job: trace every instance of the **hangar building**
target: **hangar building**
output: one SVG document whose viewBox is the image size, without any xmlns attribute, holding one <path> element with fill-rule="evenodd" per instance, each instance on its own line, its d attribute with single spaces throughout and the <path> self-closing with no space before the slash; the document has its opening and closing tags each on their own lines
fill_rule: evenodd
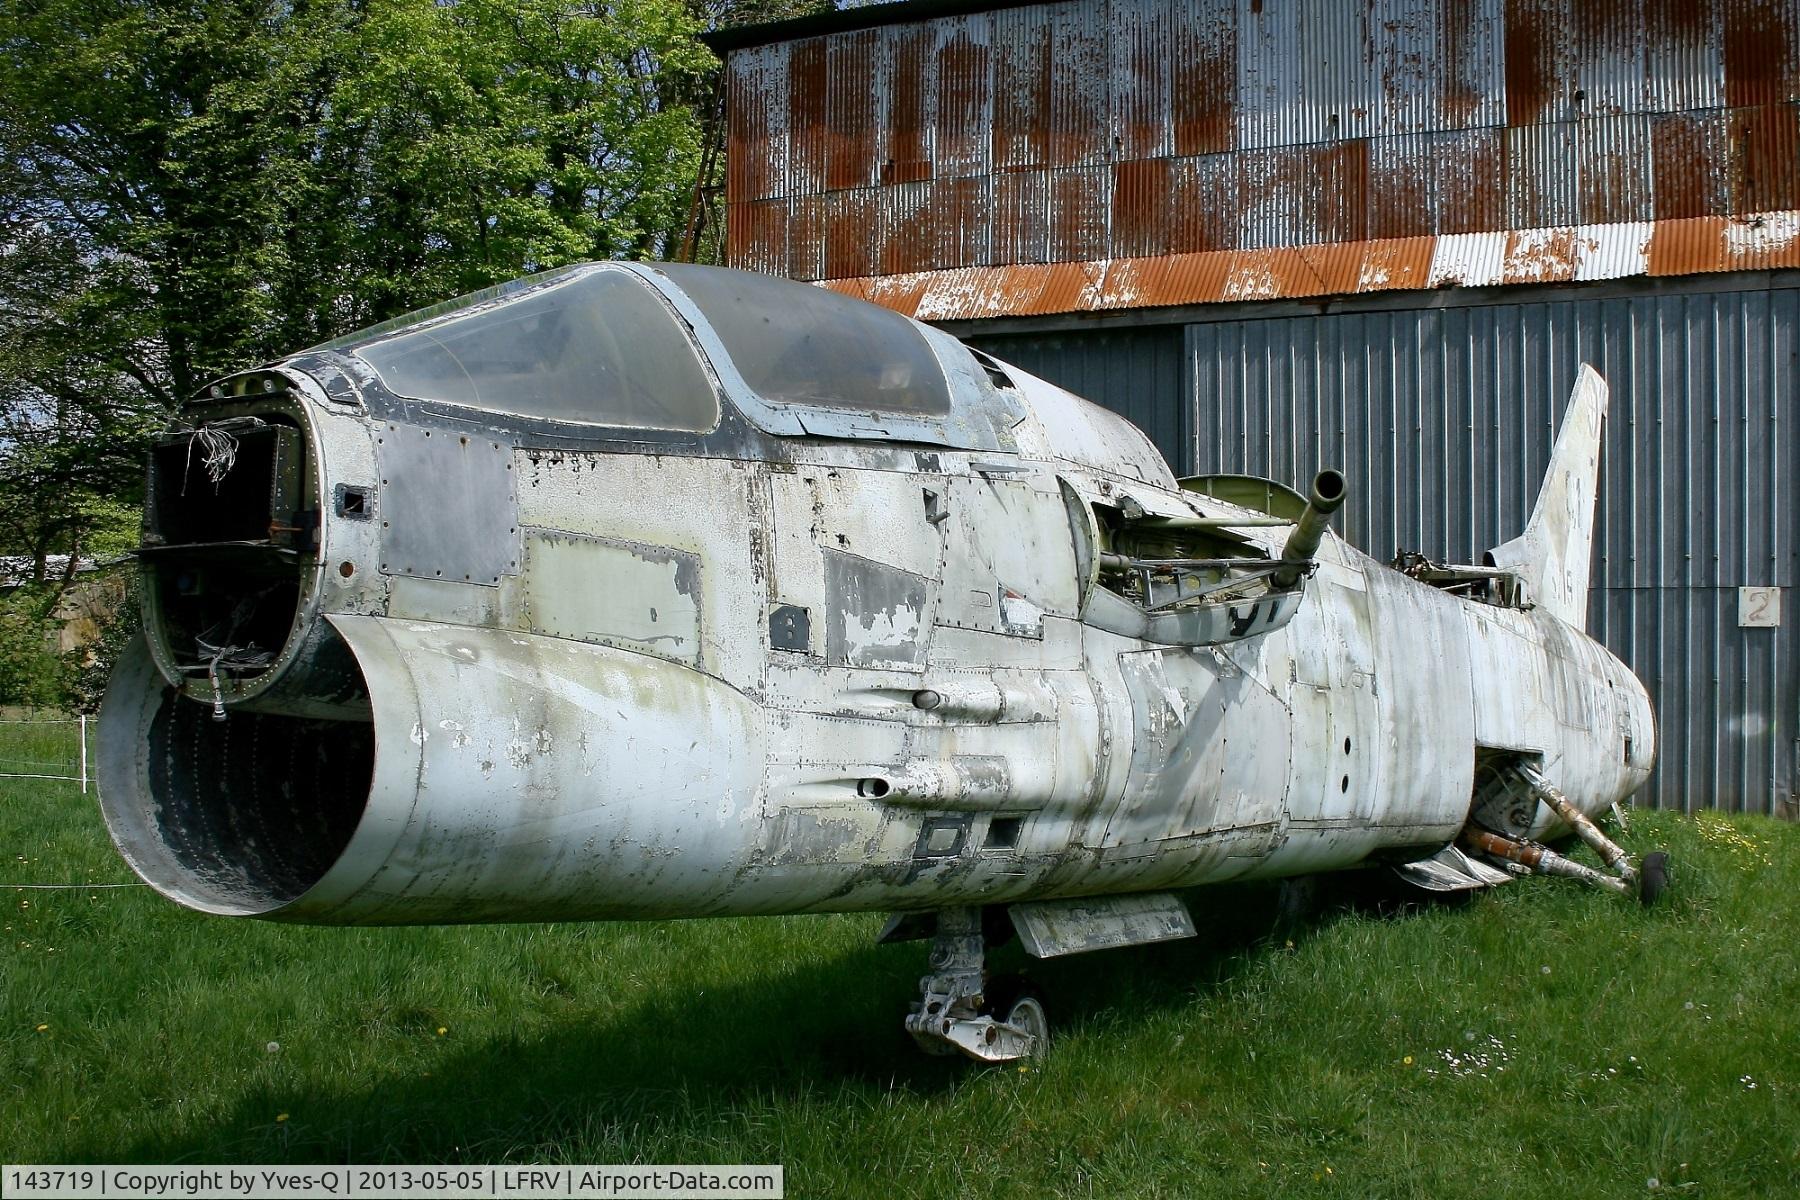
<svg viewBox="0 0 1800 1200">
<path fill-rule="evenodd" d="M 1355 4 L 1262 0 L 1065 0 L 1061 3 L 906 1 L 713 34 L 728 82 L 727 259 L 731 265 L 820 283 L 922 318 L 1131 417 L 1155 439 L 1178 473 L 1250 472 L 1298 483 L 1323 464 L 1344 467 L 1353 485 L 1340 528 L 1377 558 L 1404 549 L 1466 562 L 1523 528 L 1578 364 L 1592 361 L 1612 382 L 1590 628 L 1646 680 L 1660 715 L 1663 756 L 1646 798 L 1661 806 L 1795 814 L 1800 677 L 1793 606 L 1800 455 L 1800 0 L 1376 0 Z"/>
</svg>

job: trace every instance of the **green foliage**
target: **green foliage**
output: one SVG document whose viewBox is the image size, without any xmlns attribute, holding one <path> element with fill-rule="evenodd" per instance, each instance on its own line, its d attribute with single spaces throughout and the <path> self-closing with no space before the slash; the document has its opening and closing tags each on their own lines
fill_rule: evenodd
<svg viewBox="0 0 1800 1200">
<path fill-rule="evenodd" d="M 46 607 L 54 602 L 54 587 L 46 585 L 27 585 L 0 592 L 0 705 L 18 705 L 32 707 L 61 707 L 67 694 L 66 668 L 49 641 L 52 629 Z"/>
<path fill-rule="evenodd" d="M 120 567 L 114 579 L 118 586 L 103 591 L 104 602 L 95 602 L 90 613 L 94 626 L 91 639 L 62 654 L 59 662 L 63 692 L 61 702 L 65 708 L 78 712 L 97 713 L 114 665 L 125 648 L 141 630 L 141 614 L 137 572 L 127 567 Z"/>
<path fill-rule="evenodd" d="M 165 403 L 216 375 L 461 291 L 575 259 L 666 255 L 679 239 L 700 153 L 700 120 L 691 103 L 715 60 L 696 42 L 697 21 L 677 0 L 622 0 L 600 7 L 574 0 L 386 0 L 310 4 L 47 0 L 0 14 L 0 110 L 4 116 L 7 197 L 22 213 L 16 224 L 77 265 L 55 290 L 64 301 L 78 295 L 121 368 Z"/>
</svg>

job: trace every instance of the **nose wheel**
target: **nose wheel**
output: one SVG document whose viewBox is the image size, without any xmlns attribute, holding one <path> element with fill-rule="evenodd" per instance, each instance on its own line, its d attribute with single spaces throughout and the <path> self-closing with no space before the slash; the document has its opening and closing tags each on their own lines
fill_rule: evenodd
<svg viewBox="0 0 1800 1200">
<path fill-rule="evenodd" d="M 989 1015 L 1005 1025 L 1028 1034 L 1034 1041 L 1034 1049 L 1028 1057 L 1041 1057 L 1048 1047 L 1050 1038 L 1049 1023 L 1041 990 L 1019 975 L 1008 975 L 990 981 L 988 1001 L 985 1007 Z"/>
<path fill-rule="evenodd" d="M 936 930 L 929 956 L 931 972 L 921 979 L 921 997 L 904 1023 L 908 1032 L 925 1052 L 940 1055 L 962 1054 L 981 1062 L 1005 1062 L 1041 1056 L 1049 1045 L 1049 1023 L 1041 995 L 1017 976 L 988 979 L 985 962 L 985 941 L 979 908 L 952 908 L 936 913 Z"/>
</svg>

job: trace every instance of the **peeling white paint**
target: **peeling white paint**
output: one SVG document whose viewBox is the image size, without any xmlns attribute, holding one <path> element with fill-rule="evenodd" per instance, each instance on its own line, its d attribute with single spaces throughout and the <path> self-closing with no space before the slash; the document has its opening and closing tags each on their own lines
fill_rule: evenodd
<svg viewBox="0 0 1800 1200">
<path fill-rule="evenodd" d="M 1800 211 L 1780 211 L 1759 214 L 1746 218 L 1728 220 L 1725 225 L 1724 234 L 1727 253 L 1735 258 L 1785 251 L 1800 239 Z"/>
<path fill-rule="evenodd" d="M 1582 226 L 1577 231 L 1574 279 L 1581 281 L 1614 279 L 1646 274 L 1649 268 L 1648 253 L 1654 226 L 1651 222 L 1626 223 Z"/>
<path fill-rule="evenodd" d="M 1441 236 L 1437 238 L 1427 279 L 1427 287 L 1457 286 L 1480 287 L 1502 283 L 1506 241 L 1506 233 L 1473 233 Z"/>
</svg>

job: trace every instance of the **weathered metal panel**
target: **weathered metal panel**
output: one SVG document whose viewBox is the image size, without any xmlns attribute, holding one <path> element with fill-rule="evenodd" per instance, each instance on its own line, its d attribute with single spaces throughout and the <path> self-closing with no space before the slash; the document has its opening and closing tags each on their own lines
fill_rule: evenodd
<svg viewBox="0 0 1800 1200">
<path fill-rule="evenodd" d="M 936 180 L 926 223 L 937 234 L 928 251 L 938 265 L 953 268 L 980 265 L 989 262 L 989 233 L 993 225 L 991 177 L 984 175 Z"/>
<path fill-rule="evenodd" d="M 1178 253 L 1228 250 L 1236 246 L 1237 216 L 1242 202 L 1235 154 L 1219 153 L 1175 160 L 1172 169 L 1170 208 L 1170 251 Z"/>
<path fill-rule="evenodd" d="M 1736 108 L 1800 100 L 1800 21 L 1796 21 L 1792 4 L 1777 0 L 1721 0 L 1722 29 L 1721 34 L 1726 105 Z"/>
<path fill-rule="evenodd" d="M 1455 129 L 1498 126 L 1505 122 L 1504 82 L 1505 40 L 1504 7 L 1498 0 L 1444 0 L 1436 31 L 1436 45 L 1429 50 L 1438 63 L 1437 96 L 1441 127 Z"/>
<path fill-rule="evenodd" d="M 1306 152 L 1298 147 L 1278 147 L 1243 151 L 1234 155 L 1239 203 L 1234 247 L 1248 251 L 1310 243 L 1305 171 Z"/>
<path fill-rule="evenodd" d="M 700 555 L 668 547 L 652 546 L 533 528 L 525 538 L 524 605 L 530 632 L 615 647 L 699 666 L 703 633 L 700 600 Z M 593 586 L 599 578 L 607 581 L 604 587 Z"/>
<path fill-rule="evenodd" d="M 1044 263 L 1048 260 L 1049 211 L 1049 174 L 1041 170 L 1020 170 L 996 175 L 993 180 L 994 225 L 991 234 L 991 255 L 994 262 L 1012 264 Z"/>
<path fill-rule="evenodd" d="M 1042 116 L 1048 108 L 1053 70 L 1051 43 L 1053 10 L 1049 7 L 1034 6 L 1002 10 L 992 15 L 993 115 L 991 154 L 997 170 L 1047 165 L 1050 160 L 1049 130 Z"/>
<path fill-rule="evenodd" d="M 1504 229 L 1517 230 L 1579 224 L 1576 186 L 1574 126 L 1566 122 L 1510 128 L 1504 131 L 1507 199 Z"/>
<path fill-rule="evenodd" d="M 381 573 L 388 575 L 447 580 L 494 586 L 505 576 L 518 574 L 521 544 L 516 485 L 510 447 L 484 437 L 458 436 L 391 425 L 378 436 L 377 456 L 381 474 Z"/>
<path fill-rule="evenodd" d="M 881 192 L 877 188 L 830 192 L 827 197 L 828 234 L 825 249 L 826 276 L 833 278 L 852 278 L 876 274 L 876 234 L 881 218 Z"/>
<path fill-rule="evenodd" d="M 1800 207 L 1800 105 L 1783 103 L 1730 111 L 1725 114 L 1729 157 L 1727 211 L 1739 215 Z"/>
<path fill-rule="evenodd" d="M 1111 157 L 1110 130 L 1107 118 L 1112 82 L 1108 73 L 1109 11 L 1105 0 L 1078 0 L 1054 6 L 1048 50 L 1051 67 L 1048 96 L 1049 160 L 1053 166 L 1071 166 L 1106 162 Z"/>
<path fill-rule="evenodd" d="M 932 74 L 935 81 L 934 168 L 939 177 L 959 177 L 988 174 L 992 171 L 992 138 L 987 134 L 995 116 L 992 79 L 991 21 L 986 14 L 935 21 Z"/>
<path fill-rule="evenodd" d="M 826 187 L 828 150 L 827 108 L 828 98 L 828 56 L 825 38 L 812 38 L 792 44 L 787 69 L 787 120 L 788 142 L 783 195 L 817 197 Z M 763 98 L 772 107 L 779 103 L 774 95 Z"/>
<path fill-rule="evenodd" d="M 1721 50 L 1720 6 L 1716 3 L 1648 4 L 1644 8 L 1645 44 L 1644 110 L 1659 113 L 1678 113 L 1722 107 L 1724 103 L 1724 60 Z"/>
<path fill-rule="evenodd" d="M 789 203 L 788 227 L 789 241 L 788 271 L 780 273 L 799 279 L 817 279 L 825 276 L 827 265 L 825 252 L 830 231 L 830 216 L 828 199 L 823 193 L 795 196 Z"/>
<path fill-rule="evenodd" d="M 756 200 L 784 194 L 788 144 L 788 105 L 777 101 L 787 90 L 790 47 L 784 43 L 746 49 L 731 56 L 727 71 L 728 102 L 727 201 L 733 203 Z"/>
<path fill-rule="evenodd" d="M 1666 112 L 1650 117 L 1652 217 L 1657 220 L 1692 218 L 1725 211 L 1725 128 L 1722 112 Z"/>
<path fill-rule="evenodd" d="M 935 261 L 932 236 L 937 232 L 932 220 L 933 212 L 934 181 L 927 179 L 914 182 L 891 184 L 876 191 L 881 213 L 878 225 L 864 231 L 864 236 L 874 235 L 878 240 L 876 270 L 883 275 L 896 275 L 946 265 Z"/>
<path fill-rule="evenodd" d="M 727 231 L 734 247 L 733 264 L 742 268 L 772 274 L 787 274 L 790 268 L 788 249 L 789 221 L 789 202 L 783 198 L 730 204 L 727 208 Z"/>
<path fill-rule="evenodd" d="M 1566 120 L 1572 116 L 1575 47 L 1569 9 L 1575 0 L 1505 0 L 1504 73 L 1506 124 L 1517 127 Z"/>
<path fill-rule="evenodd" d="M 1481 128 L 1429 135 L 1425 152 L 1432 158 L 1435 233 L 1453 235 L 1501 229 L 1507 226 L 1507 178 L 1505 131 L 1495 128 Z"/>
<path fill-rule="evenodd" d="M 1357 139 L 1320 145 L 1308 150 L 1304 185 L 1311 200 L 1306 206 L 1313 214 L 1310 241 L 1326 244 L 1360 242 L 1368 236 L 1370 153 L 1368 140 Z"/>
<path fill-rule="evenodd" d="M 1112 254 L 1128 256 L 1149 256 L 1166 254 L 1170 248 L 1172 159 L 1152 158 L 1118 163 L 1113 168 L 1113 227 L 1110 239 Z"/>
<path fill-rule="evenodd" d="M 1652 218 L 1650 157 L 1651 129 L 1649 117 L 1637 113 L 1584 120 L 1575 125 L 1574 150 L 1579 221 L 1586 224 L 1645 221 Z"/>
<path fill-rule="evenodd" d="M 1109 43 L 1109 75 L 1117 84 L 1109 90 L 1110 116 L 1114 153 L 1123 162 L 1167 159 L 1173 152 L 1172 121 L 1175 21 L 1179 5 L 1173 0 L 1147 0 L 1143 4 L 1115 5 L 1113 31 Z"/>
<path fill-rule="evenodd" d="M 1569 97 L 1575 112 L 1584 117 L 1601 117 L 1644 111 L 1646 99 L 1647 34 L 1644 9 L 1638 5 L 1573 3 L 1568 10 L 1573 22 L 1574 41 L 1573 90 Z"/>
<path fill-rule="evenodd" d="M 1772 630 L 1736 627 L 1739 586 L 1793 587 L 1800 579 L 1799 553 L 1785 481 L 1800 469 L 1800 442 L 1787 427 L 1796 397 L 1793 364 L 1800 341 L 1800 288 L 1546 301 L 1212 322 L 1188 327 L 1189 469 L 1304 479 L 1320 465 L 1354 464 L 1351 496 L 1338 520 L 1348 539 L 1379 557 L 1401 547 L 1467 561 L 1523 529 L 1546 466 L 1561 408 L 1580 362 L 1592 362 L 1611 383 L 1589 626 L 1648 684 L 1659 714 L 1663 757 L 1648 794 L 1660 806 L 1783 811 L 1792 794 L 1800 705 L 1800 643 L 1789 624 Z"/>
<path fill-rule="evenodd" d="M 1266 6 L 1257 0 L 1236 0 L 1237 52 L 1235 89 L 1236 145 L 1247 150 L 1292 144 L 1303 139 L 1289 135 L 1292 128 L 1305 126 L 1304 117 L 1297 113 L 1298 73 L 1297 57 L 1290 48 L 1292 30 L 1281 20 L 1281 6 Z M 1299 119 L 1288 122 L 1290 112 Z"/>
<path fill-rule="evenodd" d="M 827 186 L 834 189 L 870 186 L 880 182 L 879 166 L 884 160 L 886 138 L 882 122 L 889 79 L 886 59 L 879 53 L 883 40 L 878 31 L 863 30 L 827 38 L 826 155 Z"/>
<path fill-rule="evenodd" d="M 1368 145 L 1368 182 L 1367 235 L 1372 238 L 1400 238 L 1436 232 L 1433 175 L 1442 151 L 1427 135 L 1373 139 Z"/>
<path fill-rule="evenodd" d="M 1238 54 L 1238 28 L 1235 9 L 1216 3 L 1181 6 L 1173 18 L 1171 34 L 1171 132 L 1173 153 L 1186 156 L 1228 151 L 1236 147 L 1237 89 L 1220 87 L 1220 80 L 1235 79 Z"/>
<path fill-rule="evenodd" d="M 1196 936 L 1195 925 L 1184 901 L 1175 895 L 1162 893 L 1063 901 L 1030 902 L 1012 905 L 1008 910 L 1029 954 L 1037 959 L 1129 945 L 1137 945 Z"/>
<path fill-rule="evenodd" d="M 901 83 L 887 91 L 884 126 L 888 152 L 877 170 L 881 184 L 907 183 L 930 178 L 933 173 L 932 137 L 936 124 L 935 102 L 937 98 L 935 40 L 932 28 L 926 25 L 906 25 L 882 31 L 886 34 L 881 48 L 892 67 L 892 79 Z"/>
<path fill-rule="evenodd" d="M 1112 173 L 1110 166 L 1061 169 L 1051 172 L 1050 241 L 1049 256 L 1052 261 L 1070 262 L 1109 257 L 1109 211 L 1111 207 Z"/>
</svg>

